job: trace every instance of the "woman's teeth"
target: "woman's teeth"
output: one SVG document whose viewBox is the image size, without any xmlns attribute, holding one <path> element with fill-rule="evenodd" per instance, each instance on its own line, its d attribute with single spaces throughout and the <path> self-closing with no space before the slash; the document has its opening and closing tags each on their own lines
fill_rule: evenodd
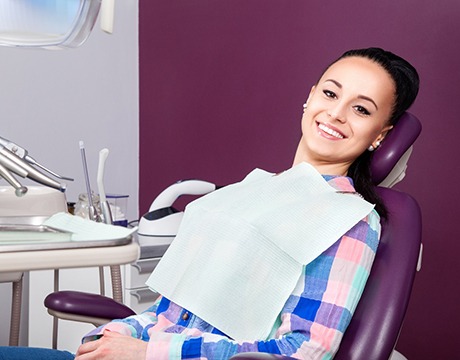
<svg viewBox="0 0 460 360">
<path fill-rule="evenodd" d="M 320 123 L 318 126 L 319 128 L 320 129 L 328 134 L 337 138 L 342 139 L 344 138 L 344 136 L 336 131 L 333 130 L 329 128 L 325 125 Z"/>
</svg>

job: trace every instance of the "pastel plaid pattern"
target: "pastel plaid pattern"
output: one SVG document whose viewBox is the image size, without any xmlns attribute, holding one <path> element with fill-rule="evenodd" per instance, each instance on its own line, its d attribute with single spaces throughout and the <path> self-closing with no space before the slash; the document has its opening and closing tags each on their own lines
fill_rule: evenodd
<svg viewBox="0 0 460 360">
<path fill-rule="evenodd" d="M 377 248 L 380 234 L 379 215 L 374 211 L 344 235 L 332 246 L 306 267 L 294 290 L 287 300 L 269 339 L 241 342 L 234 341 L 206 322 L 165 298 L 161 298 L 144 313 L 126 319 L 116 320 L 93 331 L 89 335 L 100 333 L 105 328 L 144 340 L 149 341 L 147 359 L 227 359 L 235 354 L 243 352 L 263 352 L 286 355 L 301 359 L 331 359 L 338 349 L 341 340 L 361 296 L 373 262 Z M 354 191 L 350 178 L 325 176 L 329 184 L 338 190 L 345 191 Z"/>
</svg>

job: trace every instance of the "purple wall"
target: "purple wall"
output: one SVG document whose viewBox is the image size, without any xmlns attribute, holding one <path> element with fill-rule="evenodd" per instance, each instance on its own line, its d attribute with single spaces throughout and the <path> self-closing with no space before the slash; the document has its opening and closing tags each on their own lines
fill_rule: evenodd
<svg viewBox="0 0 460 360">
<path fill-rule="evenodd" d="M 412 110 L 422 121 L 424 128 L 410 163 L 408 175 L 399 188 L 411 194 L 418 199 L 423 211 L 425 252 L 422 272 L 418 274 L 409 310 L 398 347 L 410 359 L 432 359 L 453 358 L 457 356 L 455 333 L 460 319 L 458 308 L 459 292 L 457 276 L 460 272 L 460 262 L 455 258 L 460 250 L 456 220 L 456 202 L 460 197 L 454 181 L 460 177 L 460 168 L 456 159 L 460 122 L 453 111 L 460 96 L 460 46 L 460 31 L 457 24 L 460 14 L 460 1 L 446 0 L 437 2 L 416 0 L 359 1 L 253 0 L 221 0 L 167 1 L 147 0 L 140 3 L 140 213 L 146 212 L 152 199 L 164 188 L 180 178 L 199 178 L 225 184 L 239 180 L 255 166 L 278 172 L 290 166 L 300 134 L 300 120 L 302 105 L 310 88 L 325 65 L 345 50 L 358 47 L 379 46 L 393 51 L 410 60 L 419 70 L 422 82 L 419 98 Z"/>
</svg>

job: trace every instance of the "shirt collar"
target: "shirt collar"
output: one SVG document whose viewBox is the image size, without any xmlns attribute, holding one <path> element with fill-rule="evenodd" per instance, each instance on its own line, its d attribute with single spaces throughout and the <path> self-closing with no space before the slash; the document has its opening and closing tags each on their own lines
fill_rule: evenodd
<svg viewBox="0 0 460 360">
<path fill-rule="evenodd" d="M 354 192 L 356 191 L 353 184 L 353 180 L 350 177 L 333 175 L 323 175 L 323 177 L 328 183 L 331 186 L 337 190 L 342 191 L 347 191 Z"/>
</svg>

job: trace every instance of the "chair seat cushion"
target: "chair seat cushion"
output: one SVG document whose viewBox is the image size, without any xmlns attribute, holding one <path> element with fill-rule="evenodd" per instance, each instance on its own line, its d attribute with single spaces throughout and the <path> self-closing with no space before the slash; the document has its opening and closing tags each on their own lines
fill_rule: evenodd
<svg viewBox="0 0 460 360">
<path fill-rule="evenodd" d="M 95 294 L 75 291 L 59 291 L 50 294 L 45 298 L 44 303 L 47 308 L 56 311 L 73 314 L 110 319 L 123 318 L 136 314 L 134 311 L 125 305 L 117 302 L 111 298 Z"/>
</svg>

